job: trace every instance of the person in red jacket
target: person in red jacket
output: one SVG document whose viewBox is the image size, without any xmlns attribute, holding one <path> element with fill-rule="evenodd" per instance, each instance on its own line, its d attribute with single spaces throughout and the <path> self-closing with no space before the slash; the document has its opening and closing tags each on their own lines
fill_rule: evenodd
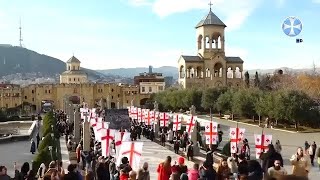
<svg viewBox="0 0 320 180">
<path fill-rule="evenodd" d="M 128 172 L 127 174 L 123 168 L 121 171 L 120 169 L 120 178 L 118 179 L 123 180 L 128 180 L 129 179 L 129 175 Z"/>
<path fill-rule="evenodd" d="M 172 158 L 169 156 L 167 156 L 166 160 L 158 165 L 157 171 L 158 173 L 158 180 L 169 180 L 171 173 L 172 175 L 171 166 L 171 162 Z"/>
</svg>

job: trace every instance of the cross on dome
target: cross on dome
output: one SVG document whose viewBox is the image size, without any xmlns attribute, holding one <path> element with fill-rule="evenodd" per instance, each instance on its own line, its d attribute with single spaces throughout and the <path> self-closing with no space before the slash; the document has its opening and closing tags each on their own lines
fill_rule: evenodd
<svg viewBox="0 0 320 180">
<path fill-rule="evenodd" d="M 212 5 L 211 0 L 209 4 L 208 4 L 210 7 L 210 12 L 212 8 L 211 8 L 213 4 Z"/>
</svg>

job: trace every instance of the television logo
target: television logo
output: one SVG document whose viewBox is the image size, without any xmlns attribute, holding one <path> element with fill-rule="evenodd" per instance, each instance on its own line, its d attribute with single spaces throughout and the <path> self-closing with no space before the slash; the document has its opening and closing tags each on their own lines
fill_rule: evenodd
<svg viewBox="0 0 320 180">
<path fill-rule="evenodd" d="M 302 30 L 302 22 L 296 17 L 291 16 L 287 18 L 286 18 L 283 23 L 282 25 L 282 29 L 283 31 L 287 36 L 294 37 L 300 34 Z"/>
</svg>

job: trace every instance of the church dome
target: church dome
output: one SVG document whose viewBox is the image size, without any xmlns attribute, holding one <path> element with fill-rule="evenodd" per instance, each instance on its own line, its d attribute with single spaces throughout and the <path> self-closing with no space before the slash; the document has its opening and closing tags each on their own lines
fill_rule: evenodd
<svg viewBox="0 0 320 180">
<path fill-rule="evenodd" d="M 211 8 L 209 12 L 197 25 L 196 24 L 196 28 L 198 28 L 202 26 L 209 25 L 223 26 L 226 27 L 226 26 L 211 10 Z"/>
<path fill-rule="evenodd" d="M 74 56 L 73 56 L 66 62 L 69 63 L 81 63 L 79 59 L 78 59 Z"/>
</svg>

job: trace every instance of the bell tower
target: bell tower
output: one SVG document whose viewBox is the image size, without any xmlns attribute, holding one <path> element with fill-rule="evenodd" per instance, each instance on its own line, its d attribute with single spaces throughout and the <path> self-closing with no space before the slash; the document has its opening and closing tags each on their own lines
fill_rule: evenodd
<svg viewBox="0 0 320 180">
<path fill-rule="evenodd" d="M 225 55 L 225 44 L 224 39 L 225 41 L 224 31 L 226 26 L 212 11 L 212 10 L 211 6 L 214 5 L 210 2 L 209 4 L 210 8 L 208 15 L 207 15 L 195 26 L 196 30 L 197 44 L 198 54 L 205 58 L 208 58 L 212 56 L 217 52 L 222 53 Z"/>
</svg>

